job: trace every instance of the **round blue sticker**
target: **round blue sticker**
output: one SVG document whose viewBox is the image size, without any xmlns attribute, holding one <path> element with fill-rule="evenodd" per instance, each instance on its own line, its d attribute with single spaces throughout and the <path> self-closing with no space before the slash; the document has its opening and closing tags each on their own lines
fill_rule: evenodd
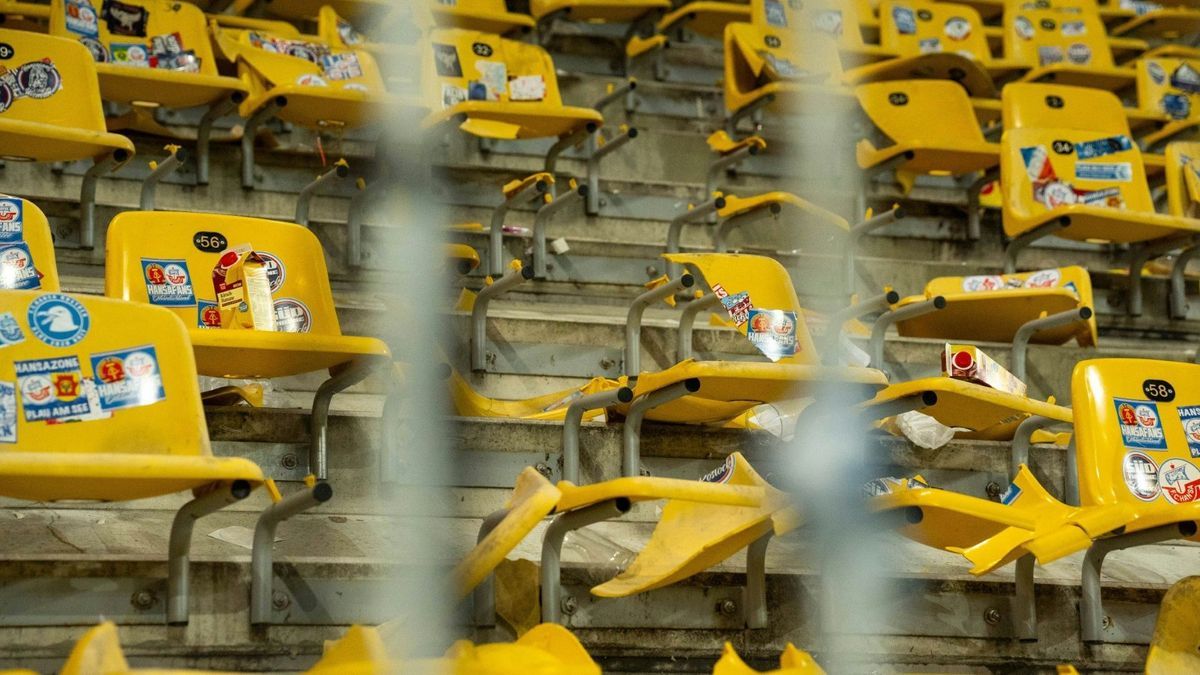
<svg viewBox="0 0 1200 675">
<path fill-rule="evenodd" d="M 61 348 L 71 346 L 81 341 L 86 335 L 90 327 L 90 317 L 85 307 L 77 300 L 64 294 L 53 293 L 39 296 L 30 304 L 27 317 L 31 330 L 38 339 L 51 346 Z"/>
</svg>

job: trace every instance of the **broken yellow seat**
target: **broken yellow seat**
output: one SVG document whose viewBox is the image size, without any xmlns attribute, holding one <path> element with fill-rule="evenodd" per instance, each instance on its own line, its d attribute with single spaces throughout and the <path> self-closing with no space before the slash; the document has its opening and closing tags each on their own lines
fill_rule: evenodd
<svg viewBox="0 0 1200 675">
<path fill-rule="evenodd" d="M 531 15 L 507 11 L 505 0 L 458 0 L 454 3 L 429 2 L 429 8 L 438 26 L 449 28 L 457 28 L 501 35 L 517 30 L 528 32 L 534 28 L 535 22 Z"/>
<path fill-rule="evenodd" d="M 1056 223 L 1049 235 L 1081 241 L 1124 243 L 1144 242 L 1184 234 L 1200 233 L 1200 221 L 1155 213 L 1139 148 L 1131 139 L 1121 103 L 1109 92 L 1044 84 L 1011 84 L 1004 89 L 1004 133 L 1002 139 L 1001 173 L 1004 231 L 1011 238 Z M 1083 125 L 1086 131 L 1070 125 Z"/>
<path fill-rule="evenodd" d="M 1125 14 L 1126 20 L 1119 23 L 1108 30 L 1109 36 L 1131 38 L 1177 40 L 1200 31 L 1200 13 L 1193 7 L 1162 7 L 1162 8 L 1140 14 L 1135 13 Z"/>
<path fill-rule="evenodd" d="M 725 642 L 721 657 L 714 666 L 712 675 L 757 675 L 761 673 L 765 675 L 826 675 L 824 671 L 809 654 L 789 643 L 785 647 L 780 656 L 780 668 L 776 670 L 765 671 L 757 671 L 746 664 L 738 655 L 731 643 Z"/>
<path fill-rule="evenodd" d="M 659 20 L 657 28 L 660 33 L 666 33 L 678 26 L 684 26 L 690 31 L 719 40 L 722 36 L 726 25 L 736 22 L 749 22 L 751 17 L 751 7 L 747 4 L 723 0 L 695 0 L 683 3 L 668 12 Z"/>
<path fill-rule="evenodd" d="M 1088 87 L 1118 92 L 1133 86 L 1136 77 L 1133 68 L 1115 66 L 1105 28 L 1093 4 L 1080 4 L 1069 9 L 1037 7 L 1030 4 L 1014 4 L 1004 17 L 1004 44 L 1007 61 L 1027 66 L 1029 70 L 1021 79 L 1028 82 L 1052 82 L 1056 85 Z"/>
<path fill-rule="evenodd" d="M 1172 215 L 1183 217 L 1194 218 L 1200 214 L 1200 142 L 1173 142 L 1166 146 L 1166 183 L 1168 198 L 1168 212 Z"/>
<path fill-rule="evenodd" d="M 0 365 L 1 438 L 8 444 L 0 455 L 0 495 L 32 501 L 83 500 L 124 501 L 202 488 L 224 482 L 245 481 L 252 487 L 263 481 L 260 468 L 248 459 L 212 457 L 196 380 L 196 369 L 185 329 L 169 311 L 101 298 L 29 291 L 0 291 L 0 315 L 12 318 L 4 324 L 5 359 Z"/>
<path fill-rule="evenodd" d="M 620 386 L 616 381 L 601 377 L 595 377 L 582 386 L 519 400 L 511 400 L 490 398 L 477 393 L 457 371 L 452 371 L 449 379 L 451 396 L 455 412 L 458 416 L 517 419 L 546 420 L 563 420 L 570 402 L 582 396 L 614 389 Z M 604 410 L 589 410 L 584 412 L 583 420 L 592 420 L 604 414 Z"/>
<path fill-rule="evenodd" d="M 397 103 L 397 99 L 387 93 L 384 82 L 374 58 L 364 50 L 337 48 L 312 35 L 298 39 L 255 30 L 233 31 L 236 45 L 233 49 L 239 77 L 248 89 L 249 95 L 239 108 L 239 115 L 248 118 L 282 97 L 287 103 L 275 113 L 280 119 L 312 129 L 331 130 L 360 127 L 383 120 L 389 107 Z"/>
<path fill-rule="evenodd" d="M 1071 410 L 1055 404 L 999 390 L 971 382 L 943 376 L 925 378 L 892 384 L 878 393 L 872 400 L 864 404 L 867 409 L 903 399 L 921 397 L 929 392 L 936 400 L 915 410 L 936 419 L 945 426 L 965 429 L 971 432 L 984 432 L 996 440 L 1011 440 L 1017 422 L 1031 415 L 1038 415 L 1067 423 L 1072 421 Z"/>
<path fill-rule="evenodd" d="M 1081 307 L 1093 307 L 1092 288 L 1087 270 L 1078 265 L 1017 274 L 935 278 L 927 284 L 923 294 L 902 298 L 895 306 L 899 308 L 941 296 L 947 301 L 944 309 L 896 323 L 897 330 L 902 337 L 931 338 L 1009 343 L 1022 325 L 1043 315 L 1051 315 Z M 1095 315 L 1075 323 L 1040 331 L 1029 341 L 1040 344 L 1062 344 L 1074 339 L 1080 347 L 1094 346 L 1098 340 Z"/>
<path fill-rule="evenodd" d="M 601 669 L 590 657 L 580 642 L 565 628 L 557 624 L 545 623 L 536 626 L 511 643 L 474 644 L 466 640 L 457 641 L 448 649 L 443 659 L 408 661 L 400 672 L 435 673 L 454 673 L 458 675 L 600 675 Z"/>
<path fill-rule="evenodd" d="M 121 164 L 134 155 L 134 144 L 123 136 L 107 133 L 95 66 L 88 49 L 74 40 L 20 31 L 0 29 L 0 41 L 12 46 L 13 56 L 6 66 L 21 85 L 20 96 L 9 83 L 0 85 L 0 153 L 4 158 L 40 161 L 72 161 L 84 159 L 100 159 L 111 155 Z"/>
<path fill-rule="evenodd" d="M 480 137 L 500 139 L 520 139 L 565 136 L 589 127 L 598 128 L 603 122 L 603 116 L 594 109 L 563 106 L 553 62 L 548 53 L 540 47 L 481 32 L 453 29 L 442 29 L 431 32 L 428 45 L 425 85 L 427 103 L 433 111 L 423 120 L 423 126 L 430 127 L 445 123 L 456 123 L 463 131 Z"/>
<path fill-rule="evenodd" d="M 505 558 L 545 517 L 577 510 L 611 500 L 624 499 L 630 502 L 662 500 L 696 501 L 736 507 L 759 507 L 768 496 L 763 487 L 747 485 L 730 485 L 657 477 L 625 477 L 579 487 L 565 480 L 553 485 L 533 467 L 526 467 L 518 477 L 512 495 L 498 524 L 480 540 L 454 570 L 453 577 L 460 597 L 465 596 L 486 579 Z"/>
<path fill-rule="evenodd" d="M 378 339 L 342 335 L 334 306 L 322 246 L 312 232 L 296 224 L 249 217 L 180 212 L 132 212 L 117 215 L 108 228 L 105 290 L 106 296 L 169 307 L 189 328 L 200 374 L 221 377 L 244 378 L 271 378 L 357 365 L 390 366 L 388 347 Z M 211 278 L 224 249 L 246 243 L 266 256 L 277 331 L 213 327 L 216 295 Z M 168 270 L 165 279 L 156 278 L 153 267 Z M 204 250 L 196 243 L 202 235 Z"/>
<path fill-rule="evenodd" d="M 731 194 L 724 195 L 725 205 L 716 212 L 722 224 L 729 221 L 731 229 L 743 217 L 753 219 L 755 214 L 765 216 L 769 214 L 779 221 L 786 223 L 786 230 L 780 230 L 778 237 L 740 237 L 751 245 L 770 249 L 826 251 L 844 246 L 850 225 L 842 216 L 789 192 L 773 191 L 742 198 Z M 718 248 L 727 244 L 725 234 L 732 235 L 733 229 L 721 236 Z"/>
<path fill-rule="evenodd" d="M 667 502 L 651 537 L 631 564 L 613 578 L 591 589 L 592 594 L 601 597 L 624 597 L 666 586 L 690 577 L 720 563 L 775 529 L 774 517 L 779 511 L 791 508 L 788 495 L 776 489 L 759 476 L 740 453 L 736 452 L 727 457 L 723 466 L 705 478 L 713 482 L 761 488 L 766 496 L 758 506 L 733 506 L 709 502 L 674 500 Z"/>
<path fill-rule="evenodd" d="M 469 245 L 452 243 L 444 245 L 447 259 L 452 262 L 457 270 L 461 274 L 465 274 L 477 268 L 481 262 L 477 251 Z"/>
<path fill-rule="evenodd" d="M 32 201 L 0 194 L 0 289 L 15 290 L 39 290 L 51 292 L 60 290 L 53 239 L 46 216 Z"/>
<path fill-rule="evenodd" d="M 1160 605 L 1155 627 L 1147 655 L 1144 672 L 1148 675 L 1171 675 L 1175 673 L 1197 672 L 1200 668 L 1200 577 L 1190 575 L 1174 583 L 1164 596 Z"/>
<path fill-rule="evenodd" d="M 671 2 L 667 0 L 530 0 L 530 13 L 537 21 L 557 12 L 565 12 L 568 20 L 601 23 L 632 23 L 651 13 L 664 12 L 671 9 Z"/>
<path fill-rule="evenodd" d="M 954 82 L 931 80 L 903 80 L 860 85 L 854 92 L 871 122 L 894 143 L 878 149 L 869 139 L 861 139 L 855 147 L 859 168 L 870 169 L 892 162 L 899 171 L 924 174 L 943 173 L 957 176 L 995 167 L 999 162 L 999 146 L 985 139 L 977 121 L 971 102 L 964 90 Z"/>
<path fill-rule="evenodd" d="M 1200 59 L 1157 57 L 1139 59 L 1135 65 L 1137 72 L 1137 93 L 1140 111 L 1146 116 L 1153 115 L 1158 123 L 1166 122 L 1160 128 L 1139 138 L 1143 147 L 1152 148 L 1186 132 L 1193 131 L 1200 122 L 1200 96 L 1191 80 L 1200 81 Z"/>
<path fill-rule="evenodd" d="M 235 92 L 246 92 L 246 87 L 237 78 L 222 76 L 218 72 L 204 14 L 195 5 L 167 0 L 128 0 L 119 14 L 106 15 L 99 3 L 83 0 L 83 6 L 92 8 L 90 20 L 77 10 L 82 5 L 72 4 L 70 14 L 65 0 L 51 0 L 50 34 L 80 42 L 87 47 L 96 63 L 102 97 L 107 100 L 143 106 L 163 106 L 169 108 L 187 108 L 212 104 L 227 98 Z"/>
</svg>

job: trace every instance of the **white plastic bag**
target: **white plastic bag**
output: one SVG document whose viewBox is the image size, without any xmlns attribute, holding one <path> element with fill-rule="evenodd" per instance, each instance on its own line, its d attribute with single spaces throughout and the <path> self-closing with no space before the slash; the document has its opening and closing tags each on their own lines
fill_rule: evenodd
<svg viewBox="0 0 1200 675">
<path fill-rule="evenodd" d="M 916 411 L 911 411 L 896 416 L 895 421 L 897 426 L 904 435 L 908 439 L 917 446 L 928 449 L 937 449 L 943 447 L 953 439 L 956 430 L 942 424 L 934 418 Z"/>
</svg>

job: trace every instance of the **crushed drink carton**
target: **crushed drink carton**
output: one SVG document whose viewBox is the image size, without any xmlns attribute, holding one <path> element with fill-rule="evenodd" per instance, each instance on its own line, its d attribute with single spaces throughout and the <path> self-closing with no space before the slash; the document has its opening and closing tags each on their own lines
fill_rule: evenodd
<svg viewBox="0 0 1200 675">
<path fill-rule="evenodd" d="M 276 331 L 275 317 L 268 273 L 265 260 L 253 250 L 250 244 L 242 244 L 223 251 L 213 271 L 213 281 L 222 328 L 246 329 Z"/>
<path fill-rule="evenodd" d="M 942 357 L 942 369 L 943 375 L 953 378 L 972 382 L 1010 393 L 1022 396 L 1026 394 L 1026 384 L 1021 381 L 974 345 L 958 345 L 946 343 Z"/>
</svg>

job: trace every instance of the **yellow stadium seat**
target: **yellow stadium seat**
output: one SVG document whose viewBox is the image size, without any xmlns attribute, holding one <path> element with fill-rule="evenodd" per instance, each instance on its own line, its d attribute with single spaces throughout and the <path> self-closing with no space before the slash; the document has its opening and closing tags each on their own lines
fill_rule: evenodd
<svg viewBox="0 0 1200 675">
<path fill-rule="evenodd" d="M 386 93 L 384 82 L 374 58 L 364 50 L 337 48 L 313 36 L 297 39 L 253 30 L 237 31 L 237 73 L 250 92 L 238 111 L 243 117 L 252 118 L 273 103 L 283 104 L 274 114 L 283 120 L 312 129 L 331 131 L 364 126 L 384 119 L 388 106 L 397 102 Z"/>
<path fill-rule="evenodd" d="M 442 659 L 406 661 L 401 672 L 434 673 L 454 673 L 458 675 L 522 675 L 528 673 L 551 675 L 600 675 L 601 669 L 591 658 L 577 638 L 566 629 L 556 624 L 539 624 L 524 634 L 514 642 L 476 645 L 466 640 L 461 640 L 453 644 Z"/>
<path fill-rule="evenodd" d="M 756 310 L 773 310 L 771 323 L 778 329 L 778 337 L 768 337 L 752 317 L 741 318 L 737 330 L 760 347 L 771 361 L 698 361 L 690 358 L 659 372 L 643 372 L 620 380 L 634 390 L 634 404 L 615 406 L 623 414 L 636 404 L 638 397 L 693 379 L 700 379 L 700 390 L 646 411 L 645 419 L 678 423 L 724 423 L 761 404 L 809 397 L 815 389 L 837 382 L 861 390 L 864 401 L 887 384 L 882 372 L 864 368 L 822 367 L 787 272 L 775 259 L 754 255 L 722 254 L 723 253 L 669 254 L 664 256 L 668 261 L 693 269 L 717 296 L 735 297 L 745 293 Z"/>
<path fill-rule="evenodd" d="M 820 23 L 806 20 L 789 3 L 771 2 L 768 9 L 768 0 L 751 0 L 751 22 L 727 24 L 724 34 L 724 101 L 728 112 L 727 129 L 732 134 L 740 119 L 770 104 L 775 109 L 786 109 L 807 99 L 810 104 L 844 103 L 849 93 L 841 87 L 842 73 L 837 38 Z"/>
<path fill-rule="evenodd" d="M 504 0 L 458 0 L 454 3 L 429 1 L 430 10 L 437 25 L 448 28 L 455 28 L 503 35 L 515 30 L 530 32 L 535 26 L 534 18 L 527 14 L 517 13 L 508 11 Z"/>
<path fill-rule="evenodd" d="M 879 149 L 868 139 L 861 139 L 855 148 L 859 167 L 868 170 L 889 166 L 911 174 L 943 173 L 957 176 L 996 167 L 999 162 L 999 145 L 985 140 L 966 92 L 954 82 L 931 80 L 905 80 L 861 85 L 854 90 L 860 104 L 871 122 L 894 143 Z"/>
<path fill-rule="evenodd" d="M 426 83 L 427 102 L 433 111 L 423 122 L 426 127 L 455 122 L 465 132 L 485 138 L 518 139 L 568 136 L 589 128 L 596 129 L 603 123 L 603 116 L 594 109 L 563 106 L 552 59 L 541 47 L 478 32 L 453 29 L 435 30 L 430 37 Z"/>
<path fill-rule="evenodd" d="M 1200 158 L 1200 142 L 1174 142 L 1166 145 L 1166 183 L 1168 199 L 1168 212 L 1174 216 L 1192 218 L 1200 217 L 1200 166 L 1196 163 Z"/>
<path fill-rule="evenodd" d="M 1152 149 L 1182 134 L 1193 131 L 1200 122 L 1200 94 L 1190 82 L 1194 72 L 1200 78 L 1200 59 L 1160 57 L 1139 59 L 1135 64 L 1137 72 L 1137 97 L 1142 115 L 1166 123 L 1160 128 L 1139 138 L 1143 148 Z"/>
<path fill-rule="evenodd" d="M 46 216 L 32 201 L 0 194 L 0 289 L 23 290 L 41 290 L 47 292 L 55 292 L 60 290 L 53 239 Z"/>
<path fill-rule="evenodd" d="M 671 9 L 671 2 L 667 0 L 530 0 L 530 13 L 538 22 L 554 14 L 563 13 L 568 20 L 578 21 L 610 23 L 633 23 L 650 14 L 661 14 Z"/>
<path fill-rule="evenodd" d="M 1112 91 L 1118 91 L 1134 86 L 1135 76 L 1133 68 L 1115 66 L 1105 29 L 1094 4 L 1083 3 L 1068 7 L 1041 7 L 1013 2 L 1004 17 L 1004 41 L 1006 57 L 1010 62 L 1022 64 L 1030 69 L 1021 79 L 1030 82 L 1052 82 L 1058 85 L 1090 87 Z"/>
<path fill-rule="evenodd" d="M 110 224 L 107 239 L 105 292 L 108 297 L 169 307 L 188 327 L 201 375 L 236 378 L 272 378 L 329 370 L 333 377 L 321 387 L 314 402 L 313 443 L 323 448 L 313 452 L 322 456 L 330 397 L 375 372 L 386 375 L 392 367 L 388 346 L 375 338 L 342 336 L 333 300 L 321 244 L 309 229 L 293 224 L 256 218 L 199 213 L 129 211 L 117 215 Z M 275 330 L 252 330 L 244 312 L 235 317 L 236 327 L 223 327 L 214 284 L 207 279 L 224 273 L 227 248 L 250 244 L 263 261 L 270 287 Z M 309 467 L 323 480 L 324 468 Z"/>
<path fill-rule="evenodd" d="M 542 420 L 563 420 L 571 401 L 583 396 L 620 387 L 616 381 L 601 377 L 592 378 L 589 382 L 581 386 L 519 400 L 489 398 L 478 393 L 470 385 L 457 371 L 452 371 L 449 380 L 451 399 L 457 416 L 474 417 Z M 603 414 L 604 410 L 590 410 L 584 413 L 584 420 L 595 419 Z"/>
<path fill-rule="evenodd" d="M 1170 675 L 1177 673 L 1200 671 L 1200 625 L 1196 625 L 1200 615 L 1200 577 L 1190 575 L 1174 583 L 1164 596 L 1160 605 L 1154 632 L 1147 655 L 1144 672 L 1148 675 Z"/>
<path fill-rule="evenodd" d="M 788 250 L 799 248 L 816 251 L 834 250 L 843 246 L 850 227 L 848 222 L 839 215 L 788 192 L 774 191 L 743 198 L 730 194 L 724 195 L 725 205 L 716 211 L 721 224 L 714 239 L 718 252 L 724 252 L 727 245 L 726 239 L 741 222 L 770 216 L 787 222 L 788 232 L 782 233 L 777 241 L 755 242 L 765 246 L 774 246 Z"/>
<path fill-rule="evenodd" d="M 699 34 L 718 39 L 722 37 L 726 26 L 730 23 L 751 21 L 751 9 L 748 4 L 727 0 L 692 0 L 681 4 L 668 12 L 659 20 L 657 28 L 660 33 L 666 33 L 682 27 Z"/>
<path fill-rule="evenodd" d="M 1200 32 L 1200 13 L 1193 7 L 1180 6 L 1176 7 L 1163 7 L 1142 13 L 1129 10 L 1116 10 L 1116 15 L 1125 18 L 1107 31 L 1111 37 L 1175 40 Z M 1102 16 L 1109 13 L 1102 11 Z"/>
<path fill-rule="evenodd" d="M 993 80 L 1002 80 L 1024 70 L 1024 66 L 997 61 L 992 58 L 978 13 L 969 6 L 929 0 L 886 0 L 880 4 L 880 47 L 898 55 L 898 58 L 878 62 L 848 71 L 845 76 L 848 81 L 857 83 L 901 79 L 945 79 L 955 81 L 972 96 L 997 97 L 999 92 Z"/>
<path fill-rule="evenodd" d="M 966 381 L 943 376 L 925 378 L 892 384 L 863 406 L 867 409 L 884 406 L 908 399 L 917 400 L 932 393 L 933 402 L 920 405 L 913 409 L 933 418 L 945 426 L 968 430 L 959 435 L 992 440 L 1011 440 L 1019 422 L 1030 416 L 1035 415 L 1065 423 L 1071 423 L 1071 411 L 1052 402 L 1042 401 Z"/>
<path fill-rule="evenodd" d="M 341 16 L 345 17 L 357 25 L 372 25 L 396 9 L 393 0 L 271 0 L 264 5 L 271 14 L 293 20 L 306 20 L 315 21 L 322 7 L 329 6 Z M 253 3 L 243 3 L 248 6 Z"/>
<path fill-rule="evenodd" d="M 14 55 L 7 69 L 15 78 L 12 83 L 0 82 L 0 143 L 5 157 L 44 161 L 68 161 L 114 157 L 118 166 L 133 156 L 134 146 L 129 139 L 106 131 L 95 65 L 87 48 L 73 40 L 19 31 L 0 29 L 0 41 L 12 46 Z"/>
<path fill-rule="evenodd" d="M 1080 241 L 1144 244 L 1131 253 L 1131 282 L 1140 278 L 1145 257 L 1200 233 L 1200 221 L 1155 213 L 1139 148 L 1132 142 L 1121 104 L 1110 92 L 1042 84 L 1011 84 L 1004 89 L 1004 128 L 1001 165 L 1004 232 L 1013 239 L 1006 250 L 1005 271 L 1014 271 L 1018 251 L 1041 237 L 1054 236 Z M 1140 313 L 1140 297 L 1128 303 L 1132 314 Z M 1132 283 L 1130 292 L 1140 294 L 1140 284 Z"/>
<path fill-rule="evenodd" d="M 168 310 L 109 299 L 30 291 L 0 291 L 0 338 L 4 343 L 5 360 L 0 363 L 0 440 L 6 444 L 0 455 L 0 494 L 10 498 L 41 502 L 68 500 L 125 501 L 191 491 L 198 496 L 178 511 L 171 532 L 168 622 L 187 623 L 187 552 L 194 520 L 245 497 L 264 480 L 259 466 L 246 459 L 213 457 L 197 384 L 195 362 L 184 325 Z M 187 544 L 177 551 L 177 539 Z"/>
<path fill-rule="evenodd" d="M 909 337 L 1010 343 L 1021 326 L 1042 315 L 1051 315 L 1081 307 L 1094 307 L 1092 289 L 1087 269 L 1076 266 L 1009 275 L 982 275 L 963 277 L 942 277 L 931 280 L 924 289 L 924 294 L 906 297 L 895 305 L 899 308 L 941 296 L 946 300 L 946 308 L 899 322 L 896 325 L 900 336 Z M 1039 332 L 1030 341 L 1040 344 L 1062 344 L 1073 339 L 1082 347 L 1096 346 L 1097 326 L 1094 316 L 1072 324 Z"/>
<path fill-rule="evenodd" d="M 715 665 L 712 675 L 757 675 L 761 673 L 765 675 L 825 675 L 825 672 L 808 653 L 788 643 L 780 656 L 780 669 L 765 671 L 758 671 L 748 666 L 739 656 L 731 643 L 726 642 L 723 648 L 722 655 Z"/>
<path fill-rule="evenodd" d="M 194 5 L 166 0 L 130 0 L 119 6 L 82 1 L 51 0 L 50 34 L 79 41 L 88 48 L 96 62 L 101 94 L 107 100 L 147 107 L 187 108 L 214 104 L 239 92 L 244 95 L 247 89 L 237 78 L 221 76 L 218 72 L 204 14 Z"/>
<path fill-rule="evenodd" d="M 461 274 L 465 274 L 479 267 L 480 261 L 478 253 L 473 247 L 463 244 L 447 244 L 445 249 L 448 260 L 453 263 L 457 271 Z"/>
</svg>

